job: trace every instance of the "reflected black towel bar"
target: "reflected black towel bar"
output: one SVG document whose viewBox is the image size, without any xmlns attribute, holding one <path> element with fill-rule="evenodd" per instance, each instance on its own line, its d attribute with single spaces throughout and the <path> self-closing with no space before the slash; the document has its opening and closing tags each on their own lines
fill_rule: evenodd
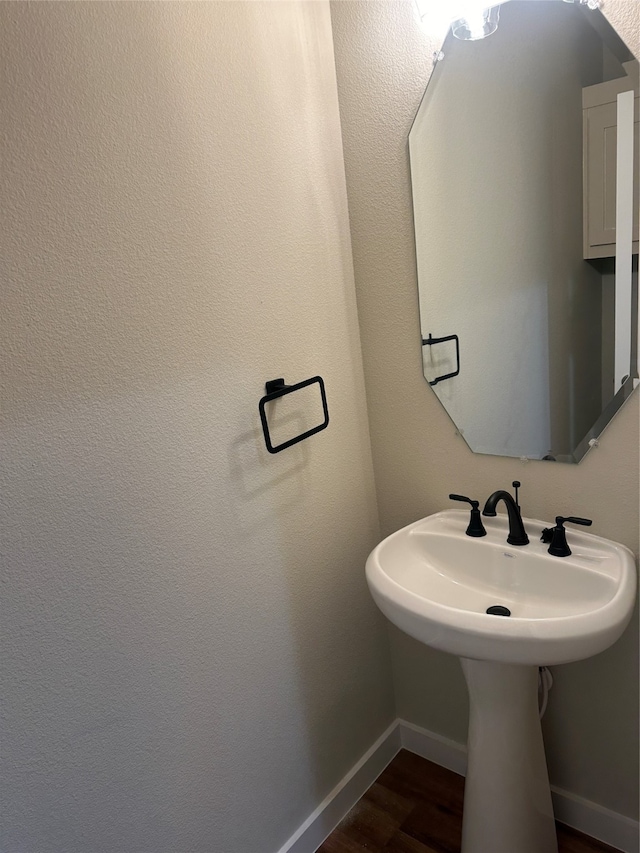
<svg viewBox="0 0 640 853">
<path fill-rule="evenodd" d="M 428 339 L 422 339 L 422 346 L 428 345 L 430 346 L 450 341 L 455 341 L 456 359 L 456 370 L 454 371 L 437 377 L 428 383 L 433 386 L 442 381 L 457 376 L 460 372 L 460 361 L 459 338 L 455 334 L 437 338 L 432 337 L 430 332 Z"/>
</svg>

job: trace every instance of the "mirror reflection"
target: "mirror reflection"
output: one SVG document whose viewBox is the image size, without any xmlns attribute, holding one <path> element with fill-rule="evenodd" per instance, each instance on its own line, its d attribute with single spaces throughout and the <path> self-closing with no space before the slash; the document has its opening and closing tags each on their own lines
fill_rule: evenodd
<svg viewBox="0 0 640 853">
<path fill-rule="evenodd" d="M 448 34 L 409 136 L 417 258 L 424 375 L 472 450 L 482 453 L 569 462 L 577 462 L 638 384 L 638 207 L 637 182 L 639 105 L 638 63 L 600 11 L 557 0 L 514 0 L 501 6 L 499 26 L 492 36 L 463 42 Z"/>
</svg>

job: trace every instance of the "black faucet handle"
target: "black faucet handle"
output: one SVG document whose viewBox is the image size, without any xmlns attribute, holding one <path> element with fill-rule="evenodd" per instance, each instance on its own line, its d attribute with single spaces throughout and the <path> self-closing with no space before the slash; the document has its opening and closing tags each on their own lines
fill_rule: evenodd
<svg viewBox="0 0 640 853">
<path fill-rule="evenodd" d="M 457 494 L 450 494 L 448 499 L 469 503 L 473 509 L 479 509 L 479 502 L 471 499 L 465 496 Z"/>
<path fill-rule="evenodd" d="M 589 519 L 578 517 L 566 517 L 556 516 L 556 524 L 562 526 L 566 522 L 568 522 L 585 526 L 591 526 L 593 522 Z"/>
<path fill-rule="evenodd" d="M 577 517 L 568 517 L 556 516 L 556 527 L 552 529 L 546 529 L 542 531 L 541 541 L 545 543 L 551 542 L 547 552 L 554 556 L 563 557 L 569 556 L 572 552 L 567 542 L 564 524 L 566 522 L 587 526 L 591 526 L 593 520 Z"/>
<path fill-rule="evenodd" d="M 479 502 L 458 494 L 450 494 L 449 499 L 469 503 L 471 506 L 471 511 L 469 524 L 466 530 L 466 535 L 477 538 L 482 537 L 486 535 L 486 531 L 483 525 L 479 508 Z"/>
</svg>

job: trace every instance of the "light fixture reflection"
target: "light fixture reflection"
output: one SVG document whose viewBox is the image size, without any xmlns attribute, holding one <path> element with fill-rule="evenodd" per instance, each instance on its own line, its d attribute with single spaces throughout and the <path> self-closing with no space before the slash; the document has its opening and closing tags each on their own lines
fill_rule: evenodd
<svg viewBox="0 0 640 853">
<path fill-rule="evenodd" d="M 450 27 L 456 38 L 464 40 L 475 40 L 484 38 L 497 30 L 499 18 L 499 5 L 488 7 L 485 0 L 414 0 L 417 17 L 420 27 L 433 37 L 444 38 Z"/>
<path fill-rule="evenodd" d="M 476 40 L 484 38 L 496 31 L 498 26 L 500 5 L 475 11 L 467 14 L 466 16 L 454 21 L 451 26 L 453 35 L 457 38 L 463 40 Z"/>
<path fill-rule="evenodd" d="M 564 2 L 575 3 L 581 5 L 586 5 L 589 9 L 594 10 L 600 8 L 602 4 L 600 0 L 564 0 Z"/>
</svg>

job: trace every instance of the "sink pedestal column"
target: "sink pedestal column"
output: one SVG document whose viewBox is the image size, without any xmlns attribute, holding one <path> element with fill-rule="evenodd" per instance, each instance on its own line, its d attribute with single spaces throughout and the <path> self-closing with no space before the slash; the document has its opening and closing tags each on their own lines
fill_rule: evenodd
<svg viewBox="0 0 640 853">
<path fill-rule="evenodd" d="M 468 765 L 465 788 L 462 845 L 462 853 L 557 853 L 557 843 L 549 783 L 538 709 L 538 668 L 534 666 L 519 666 L 461 658 L 461 662 L 470 697 L 470 717 L 468 739 Z"/>
</svg>

